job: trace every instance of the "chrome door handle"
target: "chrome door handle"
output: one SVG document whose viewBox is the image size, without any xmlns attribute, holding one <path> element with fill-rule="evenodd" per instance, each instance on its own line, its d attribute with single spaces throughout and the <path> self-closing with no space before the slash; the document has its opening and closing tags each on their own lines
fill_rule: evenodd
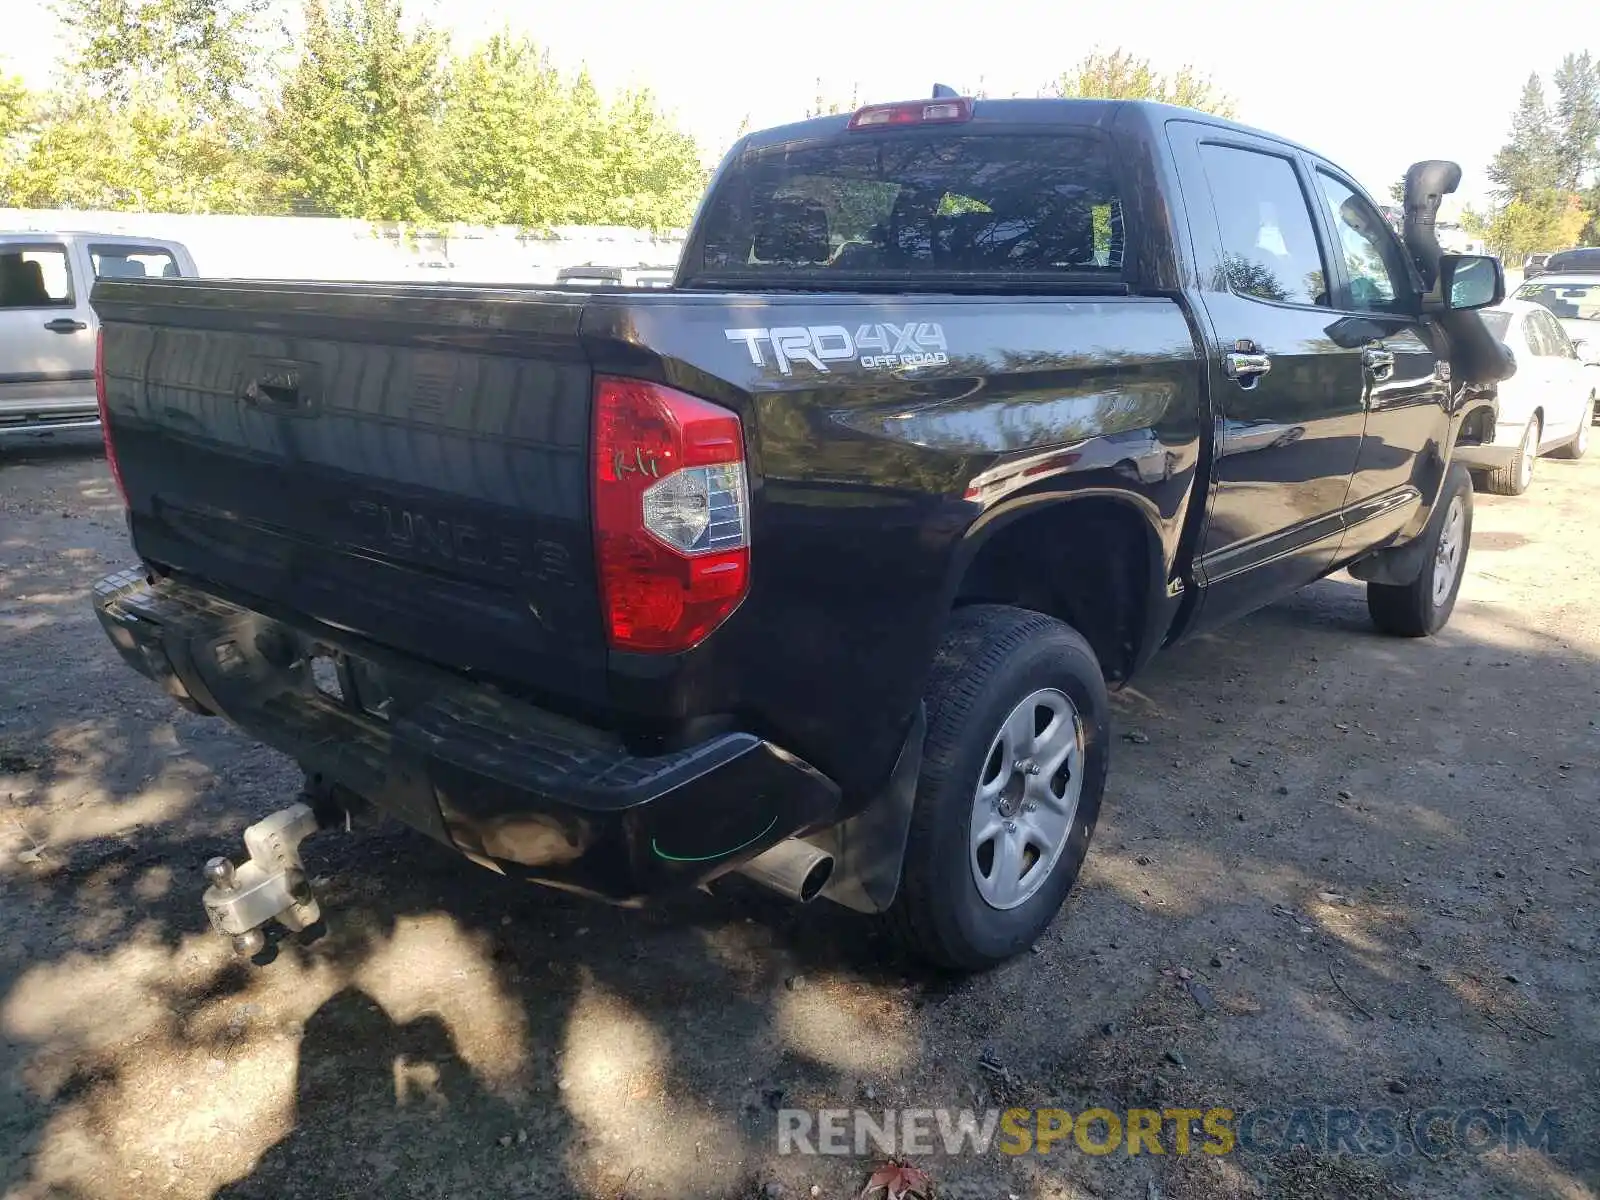
<svg viewBox="0 0 1600 1200">
<path fill-rule="evenodd" d="M 1223 358 L 1225 375 L 1247 388 L 1253 386 L 1258 378 L 1270 372 L 1271 368 L 1271 360 L 1268 355 L 1261 353 L 1229 352 Z"/>
<path fill-rule="evenodd" d="M 1364 366 L 1378 382 L 1386 381 L 1393 375 L 1395 360 L 1393 352 L 1383 347 L 1368 347 L 1363 351 L 1362 360 Z"/>
<path fill-rule="evenodd" d="M 66 334 L 87 329 L 87 323 L 71 318 L 58 318 L 45 323 L 44 328 L 53 332 Z"/>
</svg>

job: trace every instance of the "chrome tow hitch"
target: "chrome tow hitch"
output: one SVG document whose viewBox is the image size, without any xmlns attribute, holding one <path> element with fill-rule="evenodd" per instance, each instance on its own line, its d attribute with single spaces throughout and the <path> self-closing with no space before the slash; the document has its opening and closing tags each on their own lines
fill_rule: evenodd
<svg viewBox="0 0 1600 1200">
<path fill-rule="evenodd" d="M 208 885 L 202 899 L 213 928 L 230 938 L 236 954 L 252 956 L 265 947 L 264 925 L 275 919 L 289 931 L 300 932 L 320 920 L 320 908 L 313 894 L 300 857 L 300 842 L 322 827 L 312 808 L 302 801 L 274 813 L 245 829 L 244 840 L 249 857 L 237 866 L 225 857 L 212 858 L 203 866 Z"/>
</svg>

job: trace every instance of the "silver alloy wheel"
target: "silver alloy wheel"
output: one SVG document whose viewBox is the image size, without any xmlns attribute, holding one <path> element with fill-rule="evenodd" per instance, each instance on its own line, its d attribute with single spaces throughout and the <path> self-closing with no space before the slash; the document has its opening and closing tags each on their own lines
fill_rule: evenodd
<svg viewBox="0 0 1600 1200">
<path fill-rule="evenodd" d="M 1519 455 L 1518 464 L 1518 491 L 1524 491 L 1531 483 L 1534 460 L 1537 456 L 1541 431 L 1538 418 L 1531 418 L 1527 427 Z"/>
<path fill-rule="evenodd" d="M 1438 541 L 1432 576 L 1432 600 L 1435 608 L 1441 606 L 1448 596 L 1458 574 L 1465 551 L 1465 508 L 1460 494 L 1452 497 Z"/>
<path fill-rule="evenodd" d="M 969 842 L 969 859 L 976 887 L 987 904 L 996 909 L 1012 909 L 1026 902 L 1042 887 L 1070 839 L 1082 789 L 1084 746 L 1083 724 L 1072 700 L 1058 689 L 1038 689 L 1015 706 L 992 741 L 975 790 Z"/>
</svg>

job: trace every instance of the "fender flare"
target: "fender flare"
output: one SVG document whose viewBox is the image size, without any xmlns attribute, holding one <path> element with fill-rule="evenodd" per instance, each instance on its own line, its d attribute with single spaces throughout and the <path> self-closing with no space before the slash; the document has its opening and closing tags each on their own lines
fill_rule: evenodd
<svg viewBox="0 0 1600 1200">
<path fill-rule="evenodd" d="M 1187 588 L 1169 589 L 1168 580 L 1178 564 L 1168 565 L 1160 513 L 1146 497 L 1115 488 L 1095 487 L 1063 492 L 1039 492 L 1008 498 L 981 514 L 962 534 L 952 556 L 945 584 L 944 608 L 951 610 L 973 563 L 996 536 L 1019 521 L 1088 501 L 1110 502 L 1132 515 L 1144 533 L 1145 619 L 1137 649 L 1131 657 L 1123 677 L 1131 676 L 1162 644 L 1178 610 L 1178 600 Z"/>
</svg>

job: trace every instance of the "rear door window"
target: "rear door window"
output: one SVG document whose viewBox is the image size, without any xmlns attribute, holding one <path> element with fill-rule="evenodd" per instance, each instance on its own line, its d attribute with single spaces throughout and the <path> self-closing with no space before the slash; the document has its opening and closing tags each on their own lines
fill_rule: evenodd
<svg viewBox="0 0 1600 1200">
<path fill-rule="evenodd" d="M 1329 304 L 1327 276 L 1308 204 L 1292 162 L 1274 154 L 1215 144 L 1203 144 L 1200 149 L 1220 228 L 1225 278 L 1217 283 L 1240 296 L 1279 303 L 1320 306 Z"/>
<path fill-rule="evenodd" d="M 1549 354 L 1556 357 L 1573 358 L 1577 356 L 1565 331 L 1554 317 L 1547 311 L 1533 314 L 1529 319 L 1538 322 L 1543 341 Z"/>
<path fill-rule="evenodd" d="M 1547 343 L 1543 328 L 1538 319 L 1539 313 L 1530 313 L 1522 318 L 1522 330 L 1524 339 L 1533 355 L 1541 357 L 1552 356 L 1555 350 Z"/>
<path fill-rule="evenodd" d="M 784 280 L 878 275 L 908 279 L 975 276 L 1044 277 L 1071 275 L 1120 280 L 1124 245 L 1122 208 L 1103 142 L 1091 134 L 958 134 L 922 131 L 848 133 L 827 142 L 775 146 L 751 152 L 729 170 L 710 199 L 703 221 L 704 257 L 690 279 Z"/>
<path fill-rule="evenodd" d="M 72 282 L 65 247 L 58 245 L 0 247 L 0 309 L 69 308 L 74 304 Z"/>
<path fill-rule="evenodd" d="M 180 272 L 172 253 L 162 248 L 136 246 L 96 245 L 89 248 L 96 278 L 132 278 L 175 277 Z"/>
</svg>

